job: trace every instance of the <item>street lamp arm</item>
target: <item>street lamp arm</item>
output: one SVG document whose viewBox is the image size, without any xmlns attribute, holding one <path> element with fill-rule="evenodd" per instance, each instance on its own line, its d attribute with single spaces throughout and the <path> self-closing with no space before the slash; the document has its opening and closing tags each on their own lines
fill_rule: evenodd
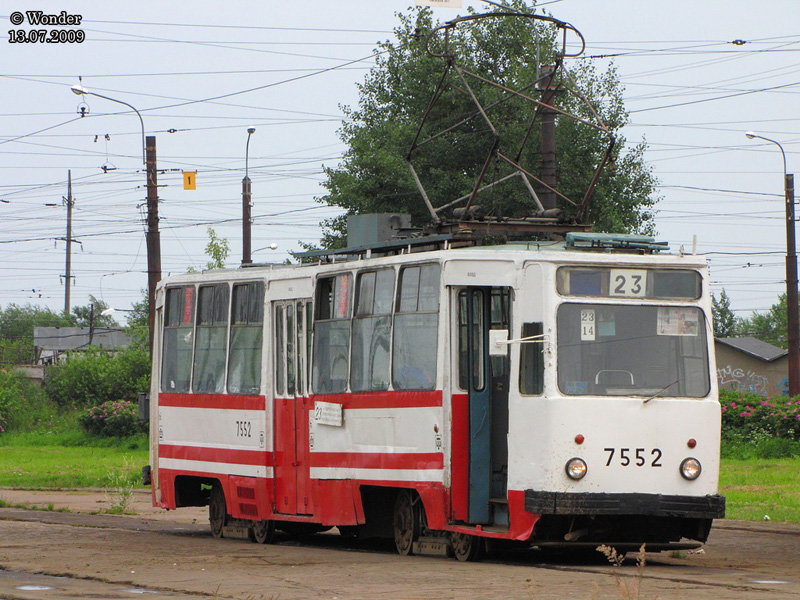
<svg viewBox="0 0 800 600">
<path fill-rule="evenodd" d="M 247 179 L 248 175 L 249 152 L 249 146 L 251 135 L 255 132 L 255 128 L 252 127 L 247 130 L 248 134 L 246 146 L 246 169 L 245 176 Z"/>
<path fill-rule="evenodd" d="M 758 138 L 769 142 L 774 144 L 778 146 L 782 154 L 783 159 L 784 175 L 788 174 L 787 173 L 787 162 L 785 153 L 783 148 L 781 144 L 775 140 L 759 135 L 751 131 L 745 133 L 745 135 L 750 139 Z"/>
<path fill-rule="evenodd" d="M 142 137 L 143 164 L 146 165 L 146 156 L 145 131 L 142 117 L 139 111 L 133 106 L 127 102 L 106 96 L 86 89 L 81 86 L 76 85 L 71 87 L 71 90 L 78 95 L 91 95 L 127 106 L 135 112 L 140 121 Z"/>
</svg>

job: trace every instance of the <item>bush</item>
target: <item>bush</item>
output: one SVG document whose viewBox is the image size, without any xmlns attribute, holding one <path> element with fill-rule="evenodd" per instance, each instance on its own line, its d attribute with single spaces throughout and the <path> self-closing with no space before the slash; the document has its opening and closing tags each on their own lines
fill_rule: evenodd
<svg viewBox="0 0 800 600">
<path fill-rule="evenodd" d="M 0 338 L 0 365 L 11 366 L 23 364 L 31 364 L 35 362 L 35 352 L 32 337 L 27 337 L 23 339 L 12 340 Z"/>
<path fill-rule="evenodd" d="M 138 405 L 130 401 L 109 401 L 79 413 L 78 420 L 81 425 L 88 433 L 105 437 L 127 437 L 147 431 L 147 424 L 138 419 Z"/>
<path fill-rule="evenodd" d="M 90 347 L 83 351 L 71 353 L 63 363 L 49 367 L 45 376 L 45 389 L 48 396 L 60 407 L 83 407 L 96 406 L 112 400 L 134 401 L 139 393 L 150 389 L 150 361 L 148 352 L 143 348 L 131 347 L 115 353 L 110 353 L 102 349 Z"/>
<path fill-rule="evenodd" d="M 13 425 L 13 416 L 21 412 L 23 399 L 24 401 L 23 382 L 26 379 L 19 373 L 14 371 L 8 372 L 4 371 L 0 371 L 0 419 L 2 419 L 0 433 L 4 433 L 8 426 L 8 421 L 10 418 Z"/>
<path fill-rule="evenodd" d="M 735 434 L 751 442 L 755 442 L 761 439 L 778 438 L 796 441 L 800 439 L 800 400 L 783 397 L 765 397 L 754 394 L 743 394 L 728 390 L 720 390 L 720 399 L 722 415 L 722 433 L 723 437 Z"/>
<path fill-rule="evenodd" d="M 1 368 L 0 373 L 0 434 L 13 429 L 17 430 L 31 427 L 42 421 L 50 419 L 55 411 L 53 407 L 48 403 L 40 385 L 27 379 L 20 371 Z"/>
</svg>

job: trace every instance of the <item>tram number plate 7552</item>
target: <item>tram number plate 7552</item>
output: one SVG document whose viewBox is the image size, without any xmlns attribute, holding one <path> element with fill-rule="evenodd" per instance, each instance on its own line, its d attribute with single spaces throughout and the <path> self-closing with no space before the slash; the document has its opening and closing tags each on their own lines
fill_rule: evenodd
<svg viewBox="0 0 800 600">
<path fill-rule="evenodd" d="M 603 448 L 609 457 L 605 466 L 611 466 L 613 461 L 624 467 L 634 465 L 640 467 L 644 466 L 657 467 L 661 467 L 662 450 L 655 448 L 650 450 L 645 448 Z"/>
<path fill-rule="evenodd" d="M 249 438 L 252 437 L 252 425 L 250 421 L 236 421 L 236 427 L 237 437 L 245 437 Z"/>
</svg>

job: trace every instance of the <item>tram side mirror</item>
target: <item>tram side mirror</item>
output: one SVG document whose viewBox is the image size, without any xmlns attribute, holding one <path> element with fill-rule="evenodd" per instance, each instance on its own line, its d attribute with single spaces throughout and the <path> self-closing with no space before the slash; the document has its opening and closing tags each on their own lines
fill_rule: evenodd
<svg viewBox="0 0 800 600">
<path fill-rule="evenodd" d="M 508 330 L 489 330 L 489 352 L 490 356 L 508 356 L 508 344 L 509 334 Z"/>
</svg>

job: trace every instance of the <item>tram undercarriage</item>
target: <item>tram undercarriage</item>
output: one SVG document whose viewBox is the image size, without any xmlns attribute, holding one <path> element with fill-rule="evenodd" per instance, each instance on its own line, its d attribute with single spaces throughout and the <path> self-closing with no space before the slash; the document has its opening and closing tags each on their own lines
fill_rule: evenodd
<svg viewBox="0 0 800 600">
<path fill-rule="evenodd" d="M 581 553 L 595 550 L 602 545 L 613 547 L 619 553 L 639 551 L 643 545 L 648 552 L 695 549 L 707 540 L 713 519 L 724 511 L 724 500 L 720 495 L 701 498 L 683 498 L 685 506 L 695 506 L 694 515 L 681 514 L 540 514 L 537 519 L 529 540 L 525 541 L 482 536 L 493 531 L 493 527 L 477 528 L 473 534 L 460 527 L 455 531 L 429 529 L 424 505 L 419 495 L 412 489 L 366 486 L 361 489 L 366 523 L 338 527 L 340 535 L 364 540 L 374 538 L 393 539 L 397 551 L 405 556 L 413 554 L 452 557 L 462 561 L 481 560 L 487 548 L 497 545 Z M 214 537 L 247 537 L 256 543 L 271 543 L 277 530 L 297 538 L 329 530 L 331 526 L 310 522 L 272 520 L 256 521 L 232 518 L 219 482 L 202 486 L 207 495 L 204 500 L 209 506 L 209 520 Z M 638 498 L 639 506 L 653 505 L 653 498 Z"/>
</svg>

